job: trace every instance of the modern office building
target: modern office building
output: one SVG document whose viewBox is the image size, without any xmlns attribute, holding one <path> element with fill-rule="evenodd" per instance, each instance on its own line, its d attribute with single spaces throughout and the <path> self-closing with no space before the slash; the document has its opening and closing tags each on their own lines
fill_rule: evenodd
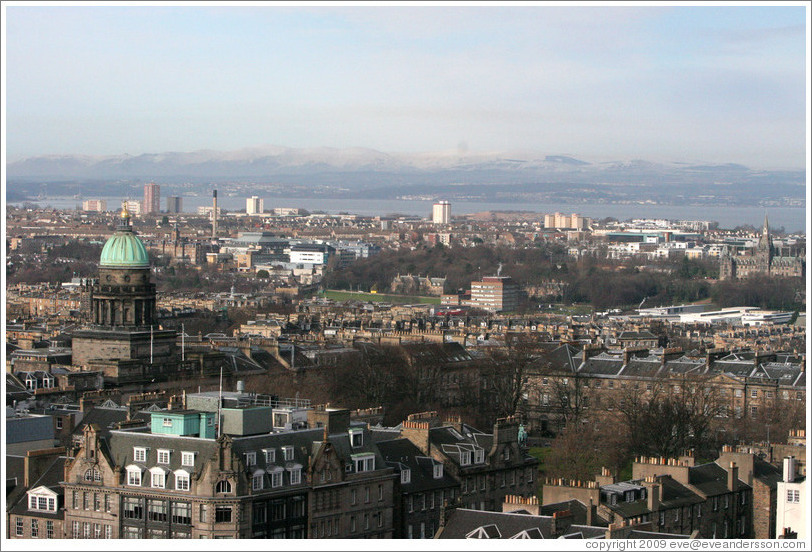
<svg viewBox="0 0 812 552">
<path fill-rule="evenodd" d="M 83 201 L 82 206 L 83 211 L 102 212 L 107 211 L 107 205 L 105 200 L 96 199 L 92 199 Z"/>
<path fill-rule="evenodd" d="M 182 198 L 178 196 L 168 196 L 166 199 L 166 209 L 167 213 L 182 213 Z"/>
<path fill-rule="evenodd" d="M 514 310 L 518 307 L 520 291 L 519 287 L 510 277 L 496 276 L 486 276 L 480 281 L 471 282 L 471 293 L 470 306 L 496 312 L 503 311 L 510 311 Z"/>
<path fill-rule="evenodd" d="M 442 200 L 433 205 L 432 218 L 432 222 L 435 224 L 450 224 L 450 202 Z"/>
<path fill-rule="evenodd" d="M 146 183 L 144 186 L 144 191 L 143 212 L 146 214 L 152 214 L 160 212 L 160 186 L 154 183 Z"/>
<path fill-rule="evenodd" d="M 264 209 L 264 200 L 257 196 L 253 196 L 246 199 L 246 213 L 249 215 L 258 215 L 263 213 Z"/>
</svg>

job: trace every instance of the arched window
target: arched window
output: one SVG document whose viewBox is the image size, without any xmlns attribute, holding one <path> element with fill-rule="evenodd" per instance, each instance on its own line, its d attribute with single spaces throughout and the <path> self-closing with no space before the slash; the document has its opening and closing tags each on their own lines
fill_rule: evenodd
<svg viewBox="0 0 812 552">
<path fill-rule="evenodd" d="M 86 471 L 84 477 L 85 481 L 90 481 L 101 482 L 101 474 L 99 470 L 95 468 L 91 468 Z"/>
<path fill-rule="evenodd" d="M 222 480 L 217 483 L 216 488 L 216 492 L 219 493 L 231 493 L 231 485 L 229 481 L 226 480 Z"/>
</svg>

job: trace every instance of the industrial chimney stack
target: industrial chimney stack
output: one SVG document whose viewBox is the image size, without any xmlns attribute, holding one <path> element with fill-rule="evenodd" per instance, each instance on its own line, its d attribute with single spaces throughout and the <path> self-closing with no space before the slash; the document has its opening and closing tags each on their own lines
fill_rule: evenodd
<svg viewBox="0 0 812 552">
<path fill-rule="evenodd" d="M 217 236 L 217 192 L 216 188 L 213 192 L 213 201 L 212 224 L 212 237 L 214 240 Z"/>
</svg>

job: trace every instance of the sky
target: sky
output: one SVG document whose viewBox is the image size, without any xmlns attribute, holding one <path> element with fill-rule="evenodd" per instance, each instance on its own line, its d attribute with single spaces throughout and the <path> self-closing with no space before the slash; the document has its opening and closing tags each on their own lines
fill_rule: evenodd
<svg viewBox="0 0 812 552">
<path fill-rule="evenodd" d="M 315 5 L 114 5 L 78 6 L 4 3 L 5 158 L 10 162 L 41 154 L 121 155 L 207 149 L 230 150 L 259 146 L 369 148 L 394 153 L 439 151 L 479 153 L 522 152 L 575 156 L 592 162 L 629 159 L 669 162 L 739 163 L 756 168 L 804 168 L 806 163 L 808 58 L 807 8 L 802 4 L 775 6 L 653 4 L 568 6 L 560 5 Z"/>
</svg>

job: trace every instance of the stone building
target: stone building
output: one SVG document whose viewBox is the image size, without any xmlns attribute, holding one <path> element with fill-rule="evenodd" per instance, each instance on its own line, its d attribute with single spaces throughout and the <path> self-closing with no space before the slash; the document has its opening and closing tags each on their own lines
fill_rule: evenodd
<svg viewBox="0 0 812 552">
<path fill-rule="evenodd" d="M 155 380 L 167 380 L 186 370 L 191 370 L 191 364 L 180 362 L 176 331 L 161 329 L 156 320 L 156 288 L 150 277 L 150 260 L 144 245 L 131 228 L 127 208 L 122 211 L 120 223 L 116 232 L 105 244 L 100 257 L 98 279 L 93 283 L 90 291 L 91 311 L 91 324 L 72 332 L 72 364 L 102 372 L 106 382 L 111 384 L 140 383 Z"/>
<path fill-rule="evenodd" d="M 518 435 L 519 424 L 515 418 L 498 419 L 491 434 L 483 433 L 462 423 L 459 418 L 441 424 L 436 411 L 410 415 L 402 424 L 401 436 L 410 440 L 422 453 L 443 463 L 444 469 L 460 482 L 458 504 L 462 507 L 485 510 L 500 511 L 506 495 L 531 496 L 536 493 L 538 460 L 529 455 L 519 444 Z"/>
<path fill-rule="evenodd" d="M 720 279 L 741 279 L 759 275 L 787 277 L 803 277 L 805 273 L 805 259 L 804 255 L 792 256 L 778 255 L 769 232 L 768 220 L 766 214 L 764 224 L 758 243 L 750 256 L 733 256 L 725 245 L 720 255 Z"/>
<path fill-rule="evenodd" d="M 308 425 L 323 433 L 321 440 L 314 440 L 311 446 L 311 456 L 307 472 L 311 488 L 308 510 L 307 538 L 392 538 L 394 531 L 393 505 L 394 501 L 394 470 L 386 464 L 380 452 L 372 441 L 367 425 L 351 423 L 349 410 L 324 407 L 318 407 L 308 412 Z"/>
</svg>

